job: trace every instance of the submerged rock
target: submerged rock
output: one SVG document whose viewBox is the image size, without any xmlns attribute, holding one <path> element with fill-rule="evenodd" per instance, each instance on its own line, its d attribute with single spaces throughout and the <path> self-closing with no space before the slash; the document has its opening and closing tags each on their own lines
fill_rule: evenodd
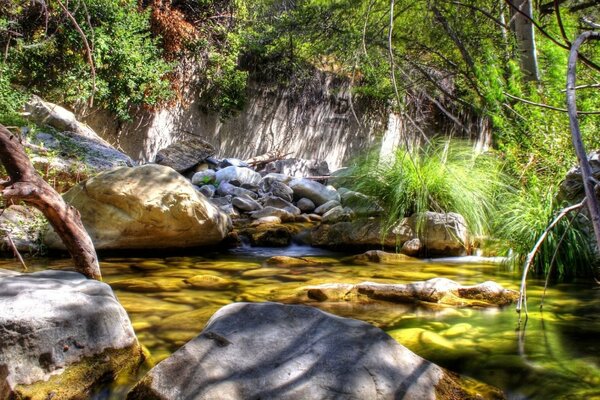
<svg viewBox="0 0 600 400">
<path fill-rule="evenodd" d="M 484 385 L 478 385 L 479 393 L 469 390 L 465 380 L 418 356 L 396 342 L 383 331 L 364 322 L 335 316 L 311 307 L 265 303 L 258 304 L 236 303 L 224 307 L 214 314 L 202 332 L 170 357 L 157 365 L 129 392 L 128 400 L 215 399 L 329 399 L 337 398 L 356 399 L 462 399 L 503 398 L 500 392 Z"/>
<path fill-rule="evenodd" d="M 127 315 L 108 285 L 94 280 L 89 280 L 79 273 L 63 271 L 44 271 L 35 273 L 0 277 L 0 380 L 0 398 L 54 399 L 82 399 L 87 397 L 94 386 L 116 376 L 119 372 L 137 368 L 143 359 L 142 353 Z"/>
<path fill-rule="evenodd" d="M 121 168 L 102 173 L 76 186 L 64 195 L 65 200 L 80 211 L 82 221 L 93 241 L 96 249 L 183 248 L 188 247 L 213 245 L 222 241 L 232 227 L 230 219 L 209 202 L 205 197 L 198 193 L 191 183 L 171 168 L 150 164 L 132 168 Z M 51 229 L 45 236 L 44 241 L 49 248 L 64 248 L 62 242 Z"/>
<path fill-rule="evenodd" d="M 378 300 L 402 303 L 423 302 L 462 307 L 487 307 L 504 306 L 515 302 L 519 295 L 517 291 L 506 289 L 497 283 L 491 281 L 487 281 L 477 285 L 469 286 L 464 286 L 454 281 L 444 278 L 435 278 L 430 280 L 405 284 L 388 284 L 365 282 L 354 285 L 336 283 L 305 287 L 301 290 L 307 298 L 322 301 L 351 301 Z"/>
<path fill-rule="evenodd" d="M 387 252 L 379 250 L 371 250 L 361 254 L 353 257 L 353 261 L 363 262 L 365 261 L 370 262 L 387 264 L 408 261 L 414 261 L 414 258 L 404 254 L 392 253 Z"/>
</svg>

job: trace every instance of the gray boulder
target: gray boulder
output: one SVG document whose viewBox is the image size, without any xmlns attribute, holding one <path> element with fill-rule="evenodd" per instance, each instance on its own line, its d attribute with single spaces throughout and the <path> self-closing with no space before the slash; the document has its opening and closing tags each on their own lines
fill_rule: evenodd
<svg viewBox="0 0 600 400">
<path fill-rule="evenodd" d="M 319 206 L 331 200 L 340 201 L 340 196 L 334 188 L 328 187 L 322 184 L 312 180 L 301 178 L 299 179 L 295 179 L 289 182 L 289 187 L 294 191 L 294 197 L 299 199 L 304 197 L 309 199 L 315 203 L 315 205 Z"/>
<path fill-rule="evenodd" d="M 136 369 L 143 357 L 128 316 L 108 285 L 95 280 L 89 280 L 79 273 L 63 271 L 44 271 L 30 274 L 0 274 L 0 377 L 0 398 L 66 399 L 87 398 L 89 390 L 95 385 L 125 369 Z"/>
<path fill-rule="evenodd" d="M 235 181 L 240 182 L 238 186 L 242 184 L 256 185 L 260 182 L 261 178 L 260 174 L 249 168 L 233 166 L 230 166 L 216 171 L 216 175 L 215 178 L 217 182 L 228 182 Z"/>
<path fill-rule="evenodd" d="M 217 193 L 222 196 L 226 196 L 229 195 L 235 197 L 249 197 L 254 199 L 259 198 L 257 194 L 250 190 L 239 187 L 224 181 L 219 184 L 217 188 Z"/>
<path fill-rule="evenodd" d="M 340 202 L 336 200 L 331 200 L 314 209 L 314 213 L 321 215 L 325 214 L 326 213 L 332 209 L 340 206 Z"/>
<path fill-rule="evenodd" d="M 375 199 L 368 196 L 362 193 L 354 191 L 347 190 L 340 194 L 341 198 L 341 202 L 344 207 L 347 207 L 352 209 L 356 215 L 365 216 L 376 216 L 381 215 L 384 211 L 382 207 L 377 203 Z"/>
<path fill-rule="evenodd" d="M 174 143 L 158 151 L 155 158 L 155 162 L 161 165 L 168 166 L 174 169 L 178 172 L 182 173 L 192 168 L 209 157 L 215 154 L 215 148 L 209 143 L 197 136 L 189 136 L 187 139 Z"/>
<path fill-rule="evenodd" d="M 260 210 L 249 213 L 253 219 L 261 219 L 265 217 L 276 217 L 280 218 L 284 222 L 295 222 L 295 215 L 288 211 L 278 208 L 267 206 Z"/>
<path fill-rule="evenodd" d="M 380 329 L 361 321 L 338 317 L 311 307 L 270 303 L 236 303 L 224 307 L 214 314 L 202 332 L 171 356 L 154 367 L 129 393 L 127 400 L 224 399 L 382 399 L 424 400 L 429 399 L 475 399 L 487 395 L 483 390 L 488 390 L 499 397 L 499 392 L 483 385 L 477 388 L 481 393 L 468 393 L 461 378 L 418 356 L 395 341 Z"/>
<path fill-rule="evenodd" d="M 232 201 L 232 205 L 239 209 L 243 211 L 255 211 L 261 209 L 262 207 L 258 202 L 251 198 L 247 197 L 235 197 Z"/>
<path fill-rule="evenodd" d="M 301 214 L 301 210 L 288 201 L 285 200 L 279 197 L 269 196 L 263 199 L 263 206 L 269 206 L 282 209 L 291 213 L 295 215 Z"/>
<path fill-rule="evenodd" d="M 351 221 L 354 216 L 352 210 L 348 208 L 344 208 L 340 206 L 335 206 L 324 214 L 322 216 L 322 222 L 328 224 L 346 221 Z"/>
<path fill-rule="evenodd" d="M 216 179 L 216 172 L 211 169 L 207 169 L 202 171 L 197 172 L 192 176 L 191 180 L 192 184 L 196 185 L 201 186 L 211 183 L 214 183 Z"/>
</svg>

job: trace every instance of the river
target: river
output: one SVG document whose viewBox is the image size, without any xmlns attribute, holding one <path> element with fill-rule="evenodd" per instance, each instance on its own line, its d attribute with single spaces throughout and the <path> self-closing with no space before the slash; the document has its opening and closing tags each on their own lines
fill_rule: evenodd
<svg viewBox="0 0 600 400">
<path fill-rule="evenodd" d="M 402 344 L 423 357 L 449 369 L 501 388 L 510 399 L 600 399 L 600 286 L 592 281 L 553 284 L 548 290 L 542 312 L 539 307 L 544 282 L 531 278 L 528 284 L 529 317 L 524 330 L 518 330 L 514 306 L 498 309 L 461 309 L 385 303 L 358 304 L 340 303 L 308 303 L 333 313 L 364 320 L 382 328 Z M 135 258 L 119 257 L 101 258 L 101 267 L 105 282 L 111 285 L 130 317 L 139 339 L 152 355 L 144 370 L 162 360 L 199 333 L 210 316 L 223 305 L 239 301 L 272 301 L 295 302 L 300 286 L 334 282 L 358 283 L 364 281 L 405 283 L 437 277 L 449 278 L 463 284 L 475 284 L 491 279 L 509 288 L 518 290 L 519 276 L 505 266 L 456 260 L 411 260 L 391 265 L 354 262 L 349 256 L 309 247 L 292 246 L 286 249 L 251 248 L 246 247 L 210 254 L 155 258 Z M 118 382 L 97 392 L 93 399 L 123 399 L 132 382 L 131 378 L 122 377 Z M 307 265 L 270 266 L 264 262 L 274 255 L 307 257 L 317 263 Z M 68 268 L 70 260 L 35 259 L 27 261 L 31 270 Z M 14 260 L 0 260 L 0 268 L 20 269 Z"/>
</svg>

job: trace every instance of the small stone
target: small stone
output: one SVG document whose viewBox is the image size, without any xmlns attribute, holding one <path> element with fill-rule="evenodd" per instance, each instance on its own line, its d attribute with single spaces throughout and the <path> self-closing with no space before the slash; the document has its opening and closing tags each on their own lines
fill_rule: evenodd
<svg viewBox="0 0 600 400">
<path fill-rule="evenodd" d="M 216 188 L 212 185 L 204 185 L 200 187 L 199 186 L 198 191 L 201 193 L 207 198 L 210 199 L 214 197 L 216 190 Z"/>
<path fill-rule="evenodd" d="M 267 217 L 262 217 L 257 219 L 250 224 L 250 226 L 269 225 L 277 225 L 282 223 L 282 221 L 279 217 L 275 216 L 265 216 Z"/>
<path fill-rule="evenodd" d="M 407 241 L 402 244 L 401 253 L 406 255 L 409 256 L 414 257 L 418 256 L 422 249 L 422 244 L 419 238 L 414 238 L 412 239 Z"/>
<path fill-rule="evenodd" d="M 301 210 L 288 201 L 285 200 L 279 197 L 270 196 L 263 199 L 263 203 L 265 207 L 269 206 L 285 210 L 295 215 L 301 214 Z"/>
<path fill-rule="evenodd" d="M 230 195 L 233 196 L 244 196 L 249 197 L 254 199 L 258 198 L 258 195 L 252 191 L 235 186 L 227 182 L 223 181 L 219 185 L 217 189 L 217 193 L 222 196 Z"/>
<path fill-rule="evenodd" d="M 315 204 L 309 199 L 305 198 L 301 198 L 297 203 L 297 207 L 303 212 L 306 213 L 310 213 L 314 211 L 315 209 Z"/>
<path fill-rule="evenodd" d="M 324 223 L 334 223 L 347 221 L 351 221 L 353 216 L 351 210 L 346 208 L 342 208 L 341 206 L 337 206 L 324 213 L 322 221 Z"/>
<path fill-rule="evenodd" d="M 275 216 L 280 218 L 284 222 L 292 222 L 296 219 L 294 215 L 288 211 L 281 209 L 269 206 L 267 206 L 260 210 L 252 212 L 251 215 L 253 219 L 259 219 L 264 217 Z"/>
<path fill-rule="evenodd" d="M 232 201 L 232 205 L 239 209 L 243 211 L 253 211 L 260 210 L 262 207 L 258 202 L 253 199 L 246 197 L 235 197 Z"/>
</svg>

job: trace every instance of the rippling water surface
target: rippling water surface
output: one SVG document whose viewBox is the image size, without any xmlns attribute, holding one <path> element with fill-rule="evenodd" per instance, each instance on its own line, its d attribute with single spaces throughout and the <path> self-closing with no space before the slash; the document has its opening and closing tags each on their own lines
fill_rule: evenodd
<svg viewBox="0 0 600 400">
<path fill-rule="evenodd" d="M 512 399 L 600 399 L 600 287 L 592 281 L 555 285 L 549 288 L 543 312 L 538 311 L 543 282 L 530 279 L 528 292 L 529 318 L 524 331 L 517 331 L 517 316 L 512 306 L 504 309 L 476 309 L 430 308 L 388 303 L 355 305 L 347 303 L 311 304 L 338 315 L 364 320 L 380 327 L 401 343 L 423 357 L 450 369 L 499 387 Z M 337 282 L 355 283 L 365 281 L 405 283 L 437 277 L 449 278 L 464 284 L 474 284 L 493 279 L 508 288 L 518 290 L 519 277 L 499 265 L 430 261 L 408 261 L 393 265 L 354 263 L 348 256 L 308 247 L 291 247 L 286 249 L 241 248 L 213 255 L 158 258 L 103 258 L 101 264 L 104 280 L 113 287 L 119 299 L 129 314 L 139 339 L 151 354 L 150 364 L 161 361 L 200 332 L 210 316 L 223 305 L 239 301 L 272 301 L 297 302 L 303 285 Z M 266 259 L 278 255 L 307 257 L 318 263 L 306 265 L 272 266 L 265 263 Z M 97 394 L 96 399 L 123 399 L 130 383 L 125 377 L 122 382 Z M 29 260 L 31 270 L 51 268 L 68 268 L 70 260 Z M 0 261 L 0 268 L 19 269 L 13 260 Z"/>
</svg>

